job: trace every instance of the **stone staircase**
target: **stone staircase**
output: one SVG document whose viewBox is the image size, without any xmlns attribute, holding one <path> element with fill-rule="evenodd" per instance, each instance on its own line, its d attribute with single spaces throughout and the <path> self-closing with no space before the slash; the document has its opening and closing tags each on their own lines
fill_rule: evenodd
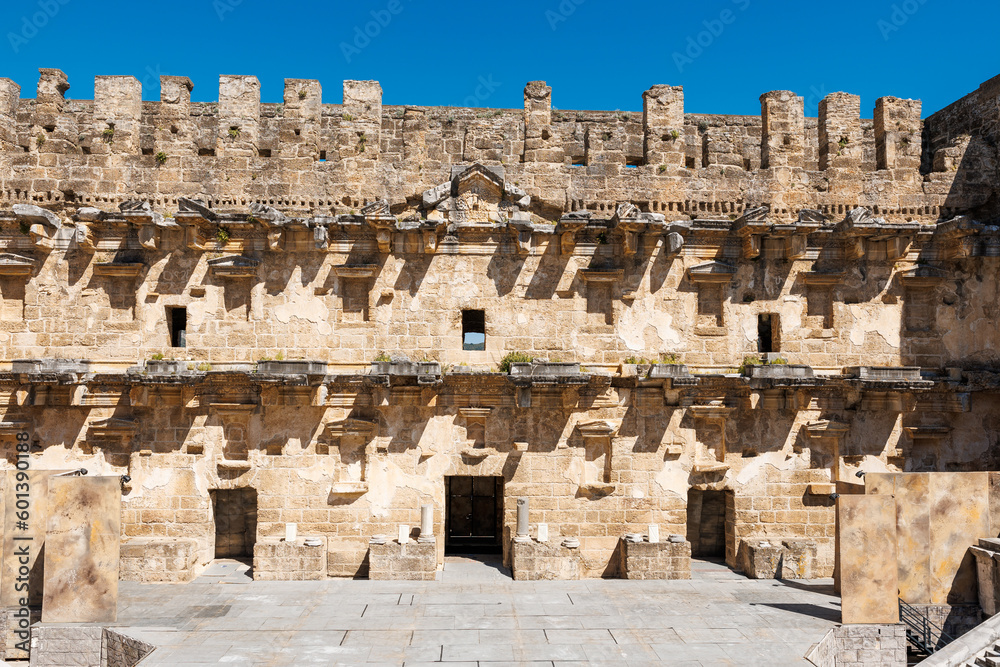
<svg viewBox="0 0 1000 667">
<path fill-rule="evenodd" d="M 921 667 L 1000 667 L 1000 614 L 988 619 L 972 630 L 963 635 L 917 664 Z"/>
</svg>

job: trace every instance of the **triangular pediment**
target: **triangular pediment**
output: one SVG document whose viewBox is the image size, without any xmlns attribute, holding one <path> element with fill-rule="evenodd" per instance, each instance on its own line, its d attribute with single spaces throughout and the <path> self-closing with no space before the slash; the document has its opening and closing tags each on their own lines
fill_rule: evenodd
<svg viewBox="0 0 1000 667">
<path fill-rule="evenodd" d="M 708 282 L 721 282 L 731 280 L 732 276 L 736 273 L 736 268 L 729 264 L 716 261 L 712 261 L 692 267 L 688 270 L 689 277 L 692 281 L 697 282 L 701 281 Z"/>
<path fill-rule="evenodd" d="M 36 264 L 33 259 L 10 253 L 0 253 L 0 266 L 27 267 L 32 267 Z"/>
</svg>

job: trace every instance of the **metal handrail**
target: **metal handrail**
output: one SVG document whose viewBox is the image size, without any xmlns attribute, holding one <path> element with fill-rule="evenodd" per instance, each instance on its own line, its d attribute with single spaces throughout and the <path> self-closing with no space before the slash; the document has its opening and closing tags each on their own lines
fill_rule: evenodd
<svg viewBox="0 0 1000 667">
<path fill-rule="evenodd" d="M 900 619 L 913 634 L 907 632 L 907 639 L 917 647 L 929 655 L 952 642 L 955 638 L 950 635 L 940 626 L 929 619 L 926 614 L 914 606 L 910 605 L 900 598 L 899 603 Z M 937 631 L 938 641 L 936 647 L 932 639 L 932 630 Z"/>
</svg>

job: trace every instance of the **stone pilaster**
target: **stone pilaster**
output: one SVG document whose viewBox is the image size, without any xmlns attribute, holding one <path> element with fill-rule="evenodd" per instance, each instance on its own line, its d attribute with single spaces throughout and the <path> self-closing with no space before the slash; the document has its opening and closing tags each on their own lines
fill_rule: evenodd
<svg viewBox="0 0 1000 667">
<path fill-rule="evenodd" d="M 663 165 L 670 167 L 683 167 L 685 155 L 684 122 L 684 94 L 682 86 L 656 85 L 643 93 L 644 164 L 656 166 Z"/>
<path fill-rule="evenodd" d="M 790 91 L 772 91 L 761 96 L 762 118 L 761 165 L 763 169 L 778 167 L 802 168 L 804 163 L 804 100 Z"/>
<path fill-rule="evenodd" d="M 280 132 L 280 149 L 281 157 L 293 157 L 310 158 L 314 160 L 318 158 L 322 109 L 322 89 L 319 81 L 302 79 L 286 79 L 283 98 L 285 123 Z"/>
<path fill-rule="evenodd" d="M 819 103 L 819 164 L 821 169 L 837 168 L 858 169 L 861 165 L 863 136 L 860 120 L 860 96 L 838 92 L 830 94 Z"/>
<path fill-rule="evenodd" d="M 140 153 L 139 134 L 142 107 L 141 94 L 141 84 L 134 76 L 96 76 L 95 81 L 93 124 L 95 139 L 93 153 L 115 153 L 136 155 Z"/>
<path fill-rule="evenodd" d="M 254 157 L 258 155 L 258 149 L 260 118 L 260 84 L 255 76 L 240 76 L 224 75 L 220 77 L 219 92 L 219 115 L 217 139 L 217 155 L 221 157 Z"/>
</svg>

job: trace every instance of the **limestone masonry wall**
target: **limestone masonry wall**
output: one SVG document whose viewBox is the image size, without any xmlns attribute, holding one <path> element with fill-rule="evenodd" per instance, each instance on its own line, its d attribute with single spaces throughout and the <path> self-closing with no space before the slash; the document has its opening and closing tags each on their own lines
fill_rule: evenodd
<svg viewBox="0 0 1000 667">
<path fill-rule="evenodd" d="M 760 117 L 685 114 L 683 88 L 661 85 L 644 92 L 641 112 L 568 111 L 552 108 L 553 91 L 541 81 L 527 84 L 523 111 L 387 106 L 378 82 L 344 81 L 342 104 L 323 104 L 319 81 L 288 79 L 282 104 L 262 104 L 256 77 L 222 76 L 218 103 L 194 103 L 186 77 L 162 77 L 160 102 L 145 102 L 133 77 L 97 77 L 94 101 L 68 100 L 65 74 L 45 68 L 32 101 L 9 79 L 0 79 L 0 437 L 6 467 L 14 466 L 14 434 L 27 428 L 37 442 L 31 467 L 130 476 L 123 484 L 123 577 L 186 582 L 214 557 L 223 525 L 242 525 L 232 542 L 257 553 L 268 578 L 364 575 L 369 567 L 369 538 L 419 524 L 419 505 L 433 502 L 437 527 L 446 522 L 446 476 L 502 477 L 499 515 L 507 562 L 517 497 L 529 498 L 532 524 L 549 523 L 552 543 L 578 536 L 573 576 L 618 576 L 616 548 L 623 535 L 655 525 L 699 545 L 721 545 L 734 568 L 744 540 L 794 543 L 804 572 L 826 577 L 833 570 L 834 486 L 861 471 L 997 469 L 1000 232 L 994 212 L 1000 87 L 993 83 L 924 120 L 919 101 L 881 98 L 865 120 L 857 96 L 834 92 L 820 103 L 818 118 L 804 118 L 803 99 L 785 90 L 763 94 Z M 303 557 L 278 543 L 289 522 L 325 544 Z M 691 491 L 726 494 L 724 499 L 688 512 Z M 222 507 L 237 488 L 248 508 Z M 535 365 L 500 365 L 514 351 Z"/>
</svg>

